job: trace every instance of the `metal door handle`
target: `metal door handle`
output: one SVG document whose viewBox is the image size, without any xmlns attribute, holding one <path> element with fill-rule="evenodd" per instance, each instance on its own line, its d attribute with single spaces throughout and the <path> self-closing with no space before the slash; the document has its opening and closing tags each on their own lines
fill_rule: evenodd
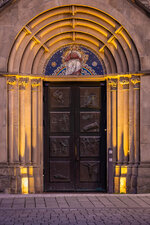
<svg viewBox="0 0 150 225">
<path fill-rule="evenodd" d="M 77 147 L 76 143 L 75 146 L 75 158 L 78 162 L 79 161 L 79 157 Z"/>
</svg>

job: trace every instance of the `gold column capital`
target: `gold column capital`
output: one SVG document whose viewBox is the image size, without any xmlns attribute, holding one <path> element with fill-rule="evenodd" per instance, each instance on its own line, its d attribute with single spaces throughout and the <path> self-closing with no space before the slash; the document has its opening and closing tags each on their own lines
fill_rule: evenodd
<svg viewBox="0 0 150 225">
<path fill-rule="evenodd" d="M 12 90 L 13 90 L 15 86 L 17 83 L 17 78 L 14 76 L 10 76 L 12 77 L 8 77 L 7 80 L 7 84 L 9 85 L 9 89 Z"/>
<path fill-rule="evenodd" d="M 139 90 L 140 86 L 140 76 L 132 76 L 131 79 L 132 84 L 133 82 L 134 88 L 138 88 Z"/>
<path fill-rule="evenodd" d="M 111 90 L 116 90 L 117 88 L 117 79 L 113 78 L 109 78 L 108 81 L 109 86 L 110 84 Z"/>
<path fill-rule="evenodd" d="M 127 77 L 120 77 L 119 82 L 120 80 L 120 83 L 123 87 L 123 89 L 129 89 L 129 78 Z"/>
<path fill-rule="evenodd" d="M 20 78 L 19 81 L 19 86 L 20 90 L 25 90 L 25 89 L 27 86 L 29 82 L 29 78 Z"/>
<path fill-rule="evenodd" d="M 40 86 L 41 79 L 32 79 L 31 81 L 31 85 L 33 89 L 39 86 Z"/>
</svg>

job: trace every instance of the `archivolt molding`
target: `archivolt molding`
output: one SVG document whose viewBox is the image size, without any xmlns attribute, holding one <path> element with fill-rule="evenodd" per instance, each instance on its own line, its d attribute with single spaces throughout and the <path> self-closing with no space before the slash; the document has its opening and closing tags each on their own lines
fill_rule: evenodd
<svg viewBox="0 0 150 225">
<path fill-rule="evenodd" d="M 63 6 L 54 8 L 40 14 L 25 25 L 17 36 L 11 50 L 8 62 L 8 73 L 33 74 L 43 74 L 44 67 L 51 54 L 59 48 L 71 44 L 80 44 L 90 48 L 102 59 L 105 65 L 107 74 L 116 73 L 125 73 L 139 71 L 140 69 L 140 64 L 137 51 L 133 41 L 130 36 L 122 25 L 112 17 L 101 11 L 87 6 L 75 5 L 71 5 L 67 6 Z"/>
</svg>

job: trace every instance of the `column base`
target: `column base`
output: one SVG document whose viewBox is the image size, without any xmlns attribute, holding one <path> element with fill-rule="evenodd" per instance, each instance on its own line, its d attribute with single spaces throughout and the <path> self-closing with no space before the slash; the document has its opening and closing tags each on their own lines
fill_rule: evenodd
<svg viewBox="0 0 150 225">
<path fill-rule="evenodd" d="M 5 164 L 1 164 L 0 167 L 0 191 L 1 193 L 16 194 L 23 194 L 42 193 L 43 191 L 43 178 L 41 175 L 40 170 L 41 172 L 40 167 L 36 166 L 28 165 L 21 165 L 15 164 L 11 165 Z"/>
</svg>

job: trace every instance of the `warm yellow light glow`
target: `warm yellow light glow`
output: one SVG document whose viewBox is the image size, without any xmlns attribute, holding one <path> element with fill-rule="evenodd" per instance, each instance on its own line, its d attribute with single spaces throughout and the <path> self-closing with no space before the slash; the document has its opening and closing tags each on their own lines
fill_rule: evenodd
<svg viewBox="0 0 150 225">
<path fill-rule="evenodd" d="M 131 45 L 129 40 L 127 36 L 123 31 L 122 29 L 119 33 L 120 33 L 126 42 L 130 49 L 131 49 Z"/>
<path fill-rule="evenodd" d="M 118 176 L 120 175 L 120 168 L 121 167 L 117 166 L 115 168 L 115 175 Z"/>
<path fill-rule="evenodd" d="M 104 52 L 104 49 L 106 45 L 104 44 L 99 50 L 100 53 Z"/>
<path fill-rule="evenodd" d="M 119 187 L 120 181 L 119 177 L 114 177 L 114 191 L 115 193 L 119 193 Z"/>
<path fill-rule="evenodd" d="M 115 32 L 115 34 L 119 33 L 123 28 L 122 24 Z"/>
<path fill-rule="evenodd" d="M 31 175 L 32 177 L 33 173 L 33 167 L 31 165 L 29 168 L 29 175 Z"/>
<path fill-rule="evenodd" d="M 35 17 L 30 21 L 30 25 L 32 29 L 38 25 L 38 24 L 44 22 L 42 21 L 47 20 L 53 17 L 54 16 L 64 14 L 72 13 L 73 17 L 75 14 L 76 13 L 83 13 L 93 15 L 106 22 L 111 25 L 111 26 L 115 28 L 116 26 L 115 22 L 113 18 L 106 14 L 107 15 L 102 14 L 101 11 L 95 10 L 95 8 L 88 7 L 88 9 L 83 6 L 84 7 L 77 5 L 72 5 L 71 9 L 70 11 L 70 7 L 64 5 L 64 6 L 57 8 L 59 7 L 56 7 L 50 10 L 48 10 L 42 13 Z M 75 9 L 76 7 L 76 11 Z"/>
<path fill-rule="evenodd" d="M 22 194 L 28 194 L 28 178 L 27 177 L 23 177 L 22 180 L 21 184 L 22 190 Z"/>
<path fill-rule="evenodd" d="M 99 27 L 101 26 L 95 25 L 95 24 L 90 22 L 90 23 L 86 21 L 82 20 L 84 21 L 80 20 L 75 21 L 77 22 L 77 26 L 78 25 L 85 27 L 83 26 L 91 28 L 97 31 L 106 37 L 108 36 L 108 32 L 107 32 L 102 28 Z"/>
<path fill-rule="evenodd" d="M 121 167 L 121 175 L 126 175 L 127 173 L 127 166 L 123 167 Z"/>
<path fill-rule="evenodd" d="M 49 33 L 54 30 L 60 28 L 67 26 L 73 25 L 72 24 L 70 20 L 66 20 L 66 22 L 63 18 L 63 20 L 61 20 L 56 23 L 56 20 L 54 24 L 51 23 L 43 27 L 42 28 L 40 31 L 40 38 L 42 38 Z"/>
<path fill-rule="evenodd" d="M 30 49 L 32 52 L 33 47 L 37 44 L 35 40 L 33 38 L 32 41 L 30 44 Z"/>
<path fill-rule="evenodd" d="M 30 193 L 34 193 L 35 192 L 34 187 L 34 178 L 33 177 L 29 177 L 29 187 Z"/>
<path fill-rule="evenodd" d="M 23 174 L 27 174 L 27 168 L 23 167 L 20 168 L 20 172 L 23 176 Z"/>
<path fill-rule="evenodd" d="M 125 195 L 126 191 L 126 177 L 120 177 L 120 193 L 124 193 Z"/>
<path fill-rule="evenodd" d="M 116 25 L 115 24 L 114 20 L 112 18 L 102 14 L 96 10 L 94 10 L 91 8 L 88 9 L 88 10 L 85 8 L 79 8 L 78 6 L 77 12 L 80 12 L 88 14 L 93 15 L 96 17 L 97 17 L 102 20 L 103 20 L 109 24 L 113 27 L 115 28 Z"/>
<path fill-rule="evenodd" d="M 113 43 L 113 45 L 117 50 L 117 44 L 115 40 L 113 39 L 111 42 L 112 45 Z"/>
</svg>

